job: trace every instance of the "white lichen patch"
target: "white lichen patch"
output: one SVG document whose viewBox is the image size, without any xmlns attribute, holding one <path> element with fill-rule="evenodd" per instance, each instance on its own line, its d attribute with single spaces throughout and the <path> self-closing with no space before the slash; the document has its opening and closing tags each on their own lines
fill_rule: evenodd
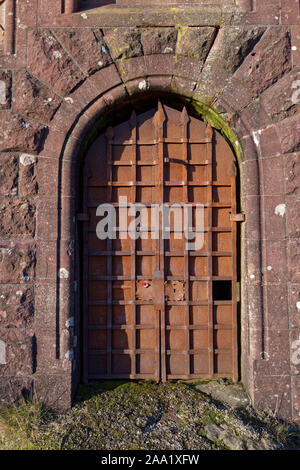
<svg viewBox="0 0 300 470">
<path fill-rule="evenodd" d="M 83 19 L 87 19 L 88 18 L 86 13 L 82 13 L 81 16 Z"/>
<path fill-rule="evenodd" d="M 146 80 L 143 80 L 139 82 L 138 87 L 140 90 L 144 90 L 147 89 L 147 84 Z"/>
<path fill-rule="evenodd" d="M 68 97 L 64 98 L 65 101 L 70 104 L 73 104 L 74 101 L 73 100 L 71 97 Z"/>
<path fill-rule="evenodd" d="M 254 131 L 253 134 L 253 139 L 256 146 L 259 147 L 260 143 L 260 135 L 262 134 L 262 130 L 257 130 L 259 131 Z"/>
<path fill-rule="evenodd" d="M 68 279 L 69 277 L 69 272 L 68 270 L 64 268 L 60 268 L 60 269 L 58 273 L 58 277 L 61 279 Z"/>
<path fill-rule="evenodd" d="M 267 266 L 267 270 L 270 271 L 273 269 L 272 266 Z"/>
<path fill-rule="evenodd" d="M 23 120 L 22 119 L 21 124 L 24 129 L 28 129 L 30 126 L 31 125 L 27 122 Z"/>
<path fill-rule="evenodd" d="M 5 105 L 6 103 L 6 85 L 5 81 L 1 80 L 0 81 L 0 104 Z"/>
<path fill-rule="evenodd" d="M 4 364 L 8 363 L 6 361 L 6 343 L 4 341 L 0 340 L 0 364 L 4 365 Z"/>
<path fill-rule="evenodd" d="M 296 304 L 296 308 L 300 311 L 300 302 L 299 300 Z"/>
<path fill-rule="evenodd" d="M 26 166 L 27 166 L 34 164 L 36 161 L 36 157 L 32 155 L 26 154 L 22 154 L 20 157 L 20 161 L 21 165 Z"/>
<path fill-rule="evenodd" d="M 275 211 L 275 215 L 278 215 L 282 217 L 285 215 L 286 209 L 286 205 L 284 204 L 280 204 L 276 206 Z"/>
<path fill-rule="evenodd" d="M 62 55 L 60 51 L 55 50 L 54 52 L 53 50 L 53 56 L 56 58 L 54 59 L 58 59 L 62 58 Z"/>
</svg>

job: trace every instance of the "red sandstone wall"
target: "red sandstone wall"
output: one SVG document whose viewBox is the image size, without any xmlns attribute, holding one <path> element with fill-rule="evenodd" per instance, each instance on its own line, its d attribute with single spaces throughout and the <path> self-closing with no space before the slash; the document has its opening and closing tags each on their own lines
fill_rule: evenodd
<svg viewBox="0 0 300 470">
<path fill-rule="evenodd" d="M 63 408 L 70 404 L 72 392 L 72 372 L 78 378 L 78 349 L 74 345 L 78 320 L 78 294 L 79 274 L 76 247 L 76 159 L 83 137 L 96 118 L 129 97 L 150 94 L 156 91 L 176 93 L 188 99 L 198 100 L 219 111 L 237 133 L 244 150 L 243 162 L 240 167 L 242 180 L 242 207 L 247 216 L 242 233 L 243 304 L 242 309 L 242 360 L 243 378 L 256 405 L 277 410 L 284 418 L 300 420 L 299 342 L 300 336 L 300 244 L 299 240 L 300 172 L 300 14 L 298 0 L 239 0 L 239 8 L 233 8 L 231 1 L 202 1 L 206 8 L 188 7 L 162 10 L 158 7 L 129 10 L 116 7 L 61 15 L 61 1 L 19 0 L 7 46 L 0 42 L 0 339 L 0 403 L 6 403 L 32 391 L 55 406 Z M 212 46 L 209 42 L 216 29 L 218 34 Z"/>
</svg>

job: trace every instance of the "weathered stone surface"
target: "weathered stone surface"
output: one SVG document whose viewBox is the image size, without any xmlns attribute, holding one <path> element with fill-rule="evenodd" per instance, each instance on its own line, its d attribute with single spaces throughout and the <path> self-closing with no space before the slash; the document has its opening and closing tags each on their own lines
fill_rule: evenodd
<svg viewBox="0 0 300 470">
<path fill-rule="evenodd" d="M 37 179 L 37 165 L 38 159 L 36 156 L 25 154 L 20 155 L 19 180 L 19 192 L 20 196 L 37 195 L 39 187 Z"/>
<path fill-rule="evenodd" d="M 227 71 L 228 72 L 233 73 L 238 69 L 260 40 L 266 29 L 265 27 L 257 26 L 242 27 L 238 26 L 234 26 L 232 27 L 226 27 L 220 30 L 215 41 L 214 47 L 208 57 L 209 64 L 213 63 L 218 67 Z"/>
<path fill-rule="evenodd" d="M 18 160 L 19 160 L 17 156 L 12 154 L 0 154 L 0 196 L 12 195 L 16 195 L 18 188 Z"/>
<path fill-rule="evenodd" d="M 253 26 L 255 27 L 225 27 L 220 29 L 207 57 L 199 80 L 194 95 L 194 97 L 204 103 L 212 103 L 218 95 L 230 82 L 232 75 L 238 68 L 260 40 L 266 28 Z M 244 98 L 244 93 L 242 89 L 237 95 Z"/>
<path fill-rule="evenodd" d="M 265 91 L 260 98 L 260 102 L 264 109 L 271 117 L 274 122 L 280 121 L 288 117 L 292 116 L 300 111 L 300 74 L 299 70 L 295 69 L 287 74 L 272 87 Z"/>
<path fill-rule="evenodd" d="M 4 342 L 6 346 L 5 363 L 0 364 L 0 375 L 30 375 L 35 372 L 35 355 L 36 349 L 34 332 L 31 330 L 3 329 L 0 332 L 0 340 Z"/>
<path fill-rule="evenodd" d="M 250 404 L 250 401 L 248 396 L 241 385 L 223 384 L 216 381 L 211 381 L 196 386 L 197 389 L 204 393 L 210 395 L 213 399 L 222 401 L 233 407 L 240 406 L 246 406 Z"/>
<path fill-rule="evenodd" d="M 201 63 L 204 63 L 214 41 L 216 37 L 217 33 L 216 28 L 210 27 L 197 27 L 195 28 L 181 28 L 178 33 L 178 39 L 176 52 L 177 54 L 192 58 L 197 60 Z"/>
<path fill-rule="evenodd" d="M 289 292 L 289 299 L 290 319 L 290 324 L 291 328 L 300 328 L 300 285 L 295 284 L 290 287 Z"/>
<path fill-rule="evenodd" d="M 298 25 L 293 25 L 291 26 L 292 40 L 292 61 L 294 66 L 300 66 L 300 13 L 298 17 L 299 18 L 298 23 Z"/>
<path fill-rule="evenodd" d="M 290 240 L 288 243 L 288 266 L 289 278 L 291 282 L 296 283 L 300 283 L 300 239 L 295 239 L 297 240 Z"/>
<path fill-rule="evenodd" d="M 29 32 L 28 41 L 28 70 L 64 97 L 71 92 L 79 83 L 83 81 L 85 76 L 53 35 L 50 30 L 34 30 Z"/>
<path fill-rule="evenodd" d="M 300 24 L 299 4 L 298 0 L 285 0 L 281 2 L 281 20 L 283 24 Z"/>
<path fill-rule="evenodd" d="M 4 152 L 7 151 L 22 151 L 36 153 L 42 148 L 44 140 L 48 130 L 48 128 L 43 125 L 31 120 L 27 120 L 19 115 L 8 112 L 2 112 L 0 115 L 0 127 L 3 131 L 0 135 L 0 151 Z"/>
<path fill-rule="evenodd" d="M 281 196 L 284 192 L 284 186 L 283 167 L 282 156 L 278 156 L 274 157 L 263 159 L 262 163 L 263 171 L 262 170 L 263 178 L 263 187 L 261 191 L 263 195 L 279 195 Z"/>
<path fill-rule="evenodd" d="M 287 198 L 287 235 L 291 238 L 300 238 L 300 226 L 299 222 L 300 206 L 300 198 L 296 197 L 291 197 Z"/>
<path fill-rule="evenodd" d="M 141 33 L 139 29 L 135 28 L 114 28 L 116 29 L 104 30 L 104 36 L 106 41 L 109 47 L 110 52 L 113 59 L 127 59 L 143 55 L 143 47 L 141 41 Z"/>
<path fill-rule="evenodd" d="M 10 108 L 11 102 L 11 92 L 12 78 L 11 71 L 4 70 L 0 70 L 0 110 L 2 109 L 6 109 Z"/>
<path fill-rule="evenodd" d="M 105 42 L 103 38 L 103 35 L 99 28 L 90 29 L 86 28 L 80 29 L 57 29 L 53 30 L 56 37 L 70 53 L 83 71 L 90 75 L 91 74 L 112 63 L 112 60 Z"/>
<path fill-rule="evenodd" d="M 25 199 L 19 199 L 3 198 L 0 202 L 0 235 L 1 239 L 20 238 L 26 238 L 26 239 L 34 237 L 35 231 L 35 204 Z"/>
<path fill-rule="evenodd" d="M 281 145 L 281 149 L 283 153 L 288 153 L 297 152 L 300 148 L 300 114 L 297 114 L 280 122 L 277 127 Z"/>
<path fill-rule="evenodd" d="M 27 72 L 21 71 L 16 71 L 14 74 L 13 99 L 13 109 L 21 114 L 41 121 L 45 123 L 49 123 L 60 104 L 62 100 L 53 91 Z"/>
<path fill-rule="evenodd" d="M 266 328 L 271 329 L 277 329 L 287 330 L 289 327 L 289 311 L 287 292 L 287 287 L 283 280 L 279 279 L 280 283 L 272 284 L 268 284 L 265 288 L 265 297 L 268 303 L 268 310 L 272 314 L 266 315 L 265 324 Z M 265 275 L 268 271 L 269 265 L 263 270 Z"/>
<path fill-rule="evenodd" d="M 52 409 L 59 411 L 64 411 L 70 408 L 72 403 L 72 383 L 70 375 L 67 374 L 63 375 L 56 374 L 52 375 L 38 374 L 35 377 L 34 386 L 35 396 L 37 396 L 42 402 L 46 404 Z"/>
<path fill-rule="evenodd" d="M 34 305 L 33 288 L 25 286 L 24 284 L 18 285 L 0 285 L 0 328 L 29 328 L 33 326 Z"/>
<path fill-rule="evenodd" d="M 143 48 L 144 55 L 153 54 L 173 54 L 176 52 L 177 30 L 173 28 L 157 28 L 153 29 L 149 29 L 141 30 L 141 40 Z"/>
<path fill-rule="evenodd" d="M 251 52 L 237 71 L 234 76 L 246 84 L 248 89 L 252 92 L 253 97 L 257 97 L 261 93 L 272 85 L 287 72 L 291 69 L 291 41 L 289 28 L 284 27 L 280 28 L 270 27 L 270 28 Z"/>
<path fill-rule="evenodd" d="M 292 378 L 292 389 L 293 409 L 293 413 L 292 417 L 295 422 L 299 423 L 300 421 L 300 378 L 299 376 L 295 376 L 293 377 Z"/>
<path fill-rule="evenodd" d="M 281 375 L 278 373 L 269 376 L 264 374 L 264 370 L 262 366 L 258 372 L 255 371 L 254 394 L 254 403 L 258 408 L 266 410 L 267 412 L 273 410 L 273 415 L 277 417 L 279 416 L 283 419 L 289 419 L 291 416 L 291 393 L 290 387 L 291 379 L 289 375 Z"/>
<path fill-rule="evenodd" d="M 19 377 L 3 377 L 2 375 L 0 382 L 0 407 L 6 407 L 13 404 L 17 404 L 21 402 L 25 399 L 31 398 L 33 395 L 33 381 L 31 378 Z"/>
<path fill-rule="evenodd" d="M 117 65 L 119 73 L 121 77 L 124 82 L 134 79 L 138 77 L 145 77 L 147 74 L 146 70 L 145 57 L 143 56 L 141 57 L 134 57 L 129 59 L 117 61 L 116 65 Z M 160 57 L 158 54 L 153 56 L 145 56 L 148 57 Z M 171 57 L 166 55 L 165 58 Z M 145 86 L 143 82 L 143 88 Z"/>
<path fill-rule="evenodd" d="M 286 156 L 284 161 L 285 179 L 285 192 L 290 195 L 292 194 L 296 195 L 300 194 L 300 153 L 294 153 L 296 154 Z"/>
<path fill-rule="evenodd" d="M 0 283 L 11 283 L 28 282 L 33 280 L 35 275 L 36 252 L 34 244 L 22 243 L 16 243 L 8 241 L 8 242 L 0 242 Z"/>
</svg>

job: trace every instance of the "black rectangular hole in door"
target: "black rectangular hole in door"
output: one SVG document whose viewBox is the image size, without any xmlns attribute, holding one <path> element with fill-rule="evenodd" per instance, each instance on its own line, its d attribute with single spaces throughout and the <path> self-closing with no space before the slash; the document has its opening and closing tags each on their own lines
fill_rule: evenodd
<svg viewBox="0 0 300 470">
<path fill-rule="evenodd" d="M 213 281 L 213 299 L 217 301 L 220 300 L 232 300 L 232 281 Z"/>
</svg>

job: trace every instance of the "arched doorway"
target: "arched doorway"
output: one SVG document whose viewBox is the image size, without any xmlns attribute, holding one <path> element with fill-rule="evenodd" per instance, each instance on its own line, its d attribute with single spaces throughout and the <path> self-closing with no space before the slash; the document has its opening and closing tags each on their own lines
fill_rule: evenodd
<svg viewBox="0 0 300 470">
<path fill-rule="evenodd" d="M 84 358 L 84 381 L 108 378 L 139 378 L 160 380 L 226 377 L 238 378 L 237 318 L 237 258 L 236 171 L 234 154 L 225 139 L 202 121 L 188 114 L 186 108 L 179 110 L 158 102 L 155 107 L 137 115 L 133 112 L 127 121 L 108 128 L 93 143 L 86 157 L 83 175 L 83 211 L 86 215 L 83 231 L 84 245 L 83 274 L 84 304 L 83 310 Z M 191 214 L 190 229 L 197 243 L 183 227 Z M 172 205 L 170 220 L 163 212 Z M 108 224 L 108 214 L 112 217 L 112 225 Z"/>
</svg>

